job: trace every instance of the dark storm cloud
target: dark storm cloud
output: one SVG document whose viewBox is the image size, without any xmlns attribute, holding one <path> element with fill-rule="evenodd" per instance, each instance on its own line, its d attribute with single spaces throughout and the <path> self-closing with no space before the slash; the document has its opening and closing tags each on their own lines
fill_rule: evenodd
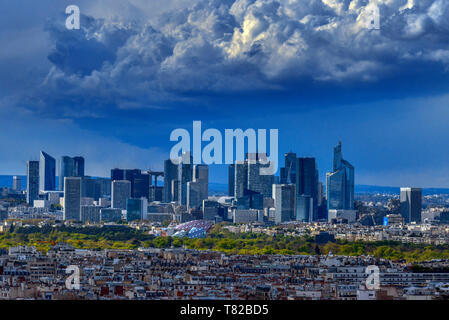
<svg viewBox="0 0 449 320">
<path fill-rule="evenodd" d="M 188 7 L 165 13 L 151 24 L 119 19 L 96 19 L 84 15 L 81 30 L 76 31 L 64 29 L 64 17 L 57 19 L 46 28 L 54 45 L 48 57 L 53 66 L 39 92 L 39 96 L 50 108 L 56 101 L 60 104 L 66 100 L 68 105 L 75 100 L 78 106 L 88 108 L 92 105 L 144 107 L 160 106 L 162 102 L 186 99 L 192 93 L 211 93 L 215 94 L 259 90 L 281 90 L 294 91 L 303 84 L 310 82 L 332 84 L 362 82 L 375 83 L 404 72 L 411 73 L 416 66 L 416 76 L 432 78 L 434 73 L 425 74 L 428 65 L 438 65 L 443 73 L 449 62 L 449 43 L 447 38 L 449 11 L 447 2 L 440 0 L 409 1 L 403 0 L 377 1 L 381 16 L 381 30 L 368 30 L 362 22 L 363 9 L 370 1 L 318 0 L 305 1 L 216 0 L 199 2 Z"/>
</svg>

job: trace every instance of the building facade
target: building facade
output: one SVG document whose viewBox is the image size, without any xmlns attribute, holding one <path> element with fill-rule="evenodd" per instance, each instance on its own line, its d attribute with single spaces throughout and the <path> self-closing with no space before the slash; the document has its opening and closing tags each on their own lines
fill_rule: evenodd
<svg viewBox="0 0 449 320">
<path fill-rule="evenodd" d="M 326 190 L 327 206 L 328 210 L 334 209 L 337 210 L 354 210 L 354 167 L 347 161 L 342 158 L 342 146 L 340 141 L 339 143 L 334 149 L 333 172 L 326 174 Z"/>
<path fill-rule="evenodd" d="M 37 200 L 39 196 L 39 161 L 28 161 L 27 164 L 27 202 L 29 205 L 33 205 L 34 200 Z"/>
<path fill-rule="evenodd" d="M 66 177 L 64 180 L 64 207 L 63 220 L 73 220 L 80 221 L 81 219 L 80 211 L 81 207 L 81 177 Z"/>
<path fill-rule="evenodd" d="M 40 181 L 39 185 L 40 191 L 47 191 L 56 190 L 56 163 L 55 159 L 48 154 L 43 151 L 40 152 L 39 176 Z"/>
<path fill-rule="evenodd" d="M 84 177 L 84 157 L 77 157 L 61 156 L 59 163 L 59 177 L 58 175 L 59 183 L 59 190 L 63 191 L 64 185 L 64 177 Z"/>
<path fill-rule="evenodd" d="M 131 182 L 127 180 L 113 180 L 112 183 L 111 198 L 112 208 L 121 209 L 126 209 L 126 205 L 127 199 L 131 198 Z"/>
<path fill-rule="evenodd" d="M 275 213 L 275 223 L 280 223 L 290 221 L 296 218 L 295 212 L 296 208 L 296 194 L 295 185 L 291 184 L 274 184 L 272 188 L 272 192 L 274 201 Z"/>
<path fill-rule="evenodd" d="M 414 188 L 406 187 L 400 189 L 400 212 L 406 223 L 414 222 L 421 223 L 422 199 L 422 188 Z"/>
</svg>

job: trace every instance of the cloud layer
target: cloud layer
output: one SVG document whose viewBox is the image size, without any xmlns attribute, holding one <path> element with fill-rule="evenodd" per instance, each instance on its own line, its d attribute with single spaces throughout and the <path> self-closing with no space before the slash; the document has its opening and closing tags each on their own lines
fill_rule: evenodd
<svg viewBox="0 0 449 320">
<path fill-rule="evenodd" d="M 37 94 L 44 110 L 46 105 L 66 105 L 68 117 L 74 105 L 81 109 L 95 104 L 97 113 L 112 106 L 120 108 L 159 108 L 162 102 L 184 100 L 197 93 L 243 92 L 253 90 L 299 90 L 302 83 L 315 83 L 377 82 L 403 72 L 411 73 L 416 68 L 416 75 L 422 76 L 423 66 L 431 65 L 444 71 L 449 66 L 449 4 L 443 0 L 380 0 L 376 1 L 350 0 L 205 0 L 164 14 L 150 24 L 144 20 L 132 21 L 120 18 L 119 14 L 113 18 L 94 18 L 84 14 L 81 24 L 82 29 L 78 31 L 65 30 L 63 16 L 46 26 L 53 46 L 48 58 L 52 66 Z M 366 6 L 378 5 L 380 12 L 380 30 L 366 29 Z M 133 8 L 144 6 L 141 2 L 134 2 Z M 34 107 L 37 96 L 32 96 Z"/>
</svg>

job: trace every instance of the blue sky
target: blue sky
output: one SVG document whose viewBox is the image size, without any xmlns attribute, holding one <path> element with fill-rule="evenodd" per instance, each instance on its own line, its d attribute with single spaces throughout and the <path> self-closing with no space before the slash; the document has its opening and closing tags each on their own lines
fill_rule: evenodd
<svg viewBox="0 0 449 320">
<path fill-rule="evenodd" d="M 333 146 L 341 139 L 343 143 L 343 156 L 356 167 L 356 184 L 437 187 L 449 187 L 449 4 L 442 0 L 375 0 L 380 10 L 380 30 L 367 30 L 362 23 L 362 11 L 371 1 L 357 0 L 272 0 L 152 1 L 136 0 L 82 1 L 1 1 L 5 16 L 0 22 L 0 174 L 24 174 L 26 159 L 37 159 L 41 148 L 56 157 L 63 155 L 85 155 L 87 174 L 106 176 L 112 167 L 161 168 L 173 144 L 169 140 L 170 132 L 177 128 L 191 129 L 193 120 L 202 120 L 204 128 L 244 128 L 279 129 L 279 154 L 292 150 L 300 156 L 316 156 L 322 178 L 331 168 Z M 80 30 L 66 30 L 64 9 L 70 4 L 79 5 L 82 15 Z M 226 168 L 222 166 L 211 169 L 211 181 L 226 182 Z"/>
</svg>

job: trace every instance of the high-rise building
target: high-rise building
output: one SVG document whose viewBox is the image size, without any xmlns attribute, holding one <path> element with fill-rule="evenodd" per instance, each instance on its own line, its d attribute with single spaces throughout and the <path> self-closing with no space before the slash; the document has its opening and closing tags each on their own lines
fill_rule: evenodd
<svg viewBox="0 0 449 320">
<path fill-rule="evenodd" d="M 234 164 L 230 164 L 228 168 L 228 195 L 232 197 L 233 195 L 234 197 L 235 187 L 235 166 Z"/>
<path fill-rule="evenodd" d="M 175 179 L 171 181 L 171 198 L 173 202 L 177 202 L 179 201 L 178 196 L 179 198 L 179 192 L 180 184 L 178 180 L 176 179 Z"/>
<path fill-rule="evenodd" d="M 421 223 L 422 198 L 422 188 L 413 188 L 407 187 L 400 189 L 400 208 L 401 214 L 404 219 L 406 223 L 414 222 Z"/>
<path fill-rule="evenodd" d="M 55 159 L 43 151 L 40 151 L 40 160 L 39 171 L 40 169 L 39 175 L 40 183 L 39 185 L 40 191 L 47 191 L 56 190 L 56 163 Z"/>
<path fill-rule="evenodd" d="M 116 181 L 112 181 L 112 185 L 111 198 L 112 208 L 122 209 L 126 209 L 126 207 L 127 199 L 131 198 L 131 182 L 127 180 L 114 180 Z"/>
<path fill-rule="evenodd" d="M 80 221 L 81 219 L 80 213 L 81 203 L 81 177 L 65 177 L 64 182 L 64 207 L 63 220 L 73 220 Z"/>
<path fill-rule="evenodd" d="M 39 161 L 28 161 L 27 164 L 27 202 L 29 205 L 33 205 L 34 201 L 38 199 L 39 195 Z"/>
<path fill-rule="evenodd" d="M 249 153 L 246 160 L 248 165 L 248 182 L 247 189 L 253 191 L 257 192 L 261 194 L 265 197 L 271 197 L 272 193 L 272 186 L 274 182 L 274 175 L 266 175 L 261 172 L 262 168 L 267 168 L 271 166 L 267 159 L 267 155 L 265 154 Z"/>
<path fill-rule="evenodd" d="M 296 200 L 296 219 L 297 221 L 306 222 L 312 222 L 313 220 L 314 208 L 314 202 L 312 197 L 308 195 L 303 194 L 301 195 L 297 195 Z"/>
<path fill-rule="evenodd" d="M 272 189 L 272 196 L 274 200 L 275 214 L 275 222 L 280 223 L 288 221 L 295 219 L 296 199 L 296 194 L 295 185 L 291 184 L 290 185 L 284 184 L 273 184 Z"/>
<path fill-rule="evenodd" d="M 191 181 L 193 182 L 187 182 L 187 209 L 196 208 L 200 206 L 201 206 L 202 202 L 201 195 L 201 186 L 200 182 L 195 182 Z"/>
<path fill-rule="evenodd" d="M 324 189 L 323 184 L 322 182 L 318 182 L 318 189 L 317 200 L 318 206 L 321 206 L 324 201 L 323 201 L 325 197 L 324 193 Z"/>
<path fill-rule="evenodd" d="M 143 197 L 139 199 L 131 198 L 127 199 L 126 206 L 127 221 L 131 221 L 147 219 L 148 213 L 148 203 L 147 198 Z"/>
<path fill-rule="evenodd" d="M 111 179 L 107 178 L 96 178 L 95 181 L 99 186 L 100 192 L 101 197 L 107 197 L 111 196 Z"/>
<path fill-rule="evenodd" d="M 207 165 L 202 164 L 198 164 L 193 166 L 193 181 L 199 183 L 200 193 L 199 198 L 200 196 L 200 203 L 204 200 L 208 199 L 208 195 L 209 175 L 209 166 Z"/>
<path fill-rule="evenodd" d="M 260 193 L 265 197 L 271 197 L 272 193 L 272 186 L 274 182 L 274 175 L 268 175 L 262 174 L 261 169 L 270 167 L 270 164 L 267 160 L 266 154 L 248 153 L 244 161 L 236 161 L 234 167 L 234 196 L 236 199 L 241 198 L 245 195 L 245 190 L 249 190 Z"/>
<path fill-rule="evenodd" d="M 12 189 L 16 191 L 20 191 L 22 188 L 22 180 L 20 176 L 13 176 L 13 182 Z"/>
<path fill-rule="evenodd" d="M 142 171 L 138 169 L 120 169 L 116 168 L 111 170 L 111 179 L 119 181 L 120 180 L 125 180 L 130 181 L 131 185 L 131 196 L 134 198 L 139 198 L 144 197 L 148 199 L 150 190 L 151 182 L 150 175 L 147 173 L 142 173 Z"/>
<path fill-rule="evenodd" d="M 327 212 L 327 204 L 325 200 L 325 196 L 324 187 L 322 182 L 319 182 L 318 185 L 318 199 L 317 197 L 318 211 L 317 216 L 319 220 L 326 220 L 328 219 Z"/>
<path fill-rule="evenodd" d="M 80 156 L 77 156 L 73 158 L 74 160 L 74 176 L 81 177 L 85 175 L 85 162 L 84 158 Z"/>
<path fill-rule="evenodd" d="M 204 200 L 202 203 L 203 220 L 207 220 L 214 221 L 217 216 L 219 216 L 220 204 L 216 201 L 208 200 Z"/>
<path fill-rule="evenodd" d="M 307 196 L 311 198 L 313 203 L 311 210 L 312 210 L 312 214 L 309 218 L 310 222 L 318 219 L 318 170 L 315 158 L 305 158 L 301 157 L 296 159 L 296 188 L 297 196 Z"/>
<path fill-rule="evenodd" d="M 326 175 L 326 187 L 327 209 L 330 210 L 354 210 L 354 167 L 347 161 L 342 158 L 342 150 L 341 142 L 334 148 L 333 172 Z"/>
<path fill-rule="evenodd" d="M 58 175 L 59 181 L 59 190 L 64 190 L 64 178 L 67 177 L 71 177 L 75 176 L 74 173 L 74 162 L 73 158 L 67 156 L 63 156 L 60 158 L 59 167 L 59 177 Z"/>
<path fill-rule="evenodd" d="M 264 196 L 261 193 L 246 189 L 245 188 L 244 194 L 243 196 L 238 198 L 234 201 L 234 205 L 239 209 L 258 209 L 262 210 L 264 207 Z M 266 199 L 272 199 L 270 198 L 265 198 Z"/>
<path fill-rule="evenodd" d="M 149 202 L 157 201 L 162 202 L 163 200 L 163 192 L 164 188 L 160 186 L 151 186 L 150 189 Z"/>
<path fill-rule="evenodd" d="M 89 176 L 83 176 L 82 178 L 81 176 L 82 186 L 82 197 L 91 198 L 95 200 L 98 200 L 101 196 L 101 185 L 100 180 L 93 178 Z"/>
<path fill-rule="evenodd" d="M 152 182 L 149 174 L 148 173 L 144 173 L 139 170 L 137 171 L 139 172 L 134 172 L 130 178 L 132 179 L 131 182 L 132 182 L 131 187 L 132 196 L 135 198 L 141 198 L 143 197 L 147 199 L 149 198 L 150 187 Z"/>
<path fill-rule="evenodd" d="M 61 156 L 59 163 L 59 190 L 64 190 L 64 177 L 84 177 L 84 157 L 77 157 Z"/>
<path fill-rule="evenodd" d="M 296 154 L 292 152 L 291 152 L 284 154 L 285 160 L 285 167 L 281 169 L 280 179 L 280 183 L 283 184 L 295 184 L 296 182 L 296 171 L 297 167 L 296 162 Z"/>
<path fill-rule="evenodd" d="M 235 171 L 234 169 L 235 174 L 234 183 L 235 181 L 234 190 L 234 197 L 237 198 L 243 197 L 245 191 L 248 187 L 248 165 L 247 161 L 236 161 L 234 167 L 235 165 Z"/>
<path fill-rule="evenodd" d="M 164 192 L 163 201 L 167 203 L 170 202 L 175 201 L 173 198 L 174 191 L 172 187 L 172 181 L 177 180 L 178 172 L 178 164 L 174 163 L 169 159 L 164 161 Z"/>
<path fill-rule="evenodd" d="M 187 183 L 193 180 L 193 159 L 190 152 L 184 152 L 180 160 L 180 163 L 178 167 L 178 203 L 186 205 L 187 201 Z"/>
</svg>

